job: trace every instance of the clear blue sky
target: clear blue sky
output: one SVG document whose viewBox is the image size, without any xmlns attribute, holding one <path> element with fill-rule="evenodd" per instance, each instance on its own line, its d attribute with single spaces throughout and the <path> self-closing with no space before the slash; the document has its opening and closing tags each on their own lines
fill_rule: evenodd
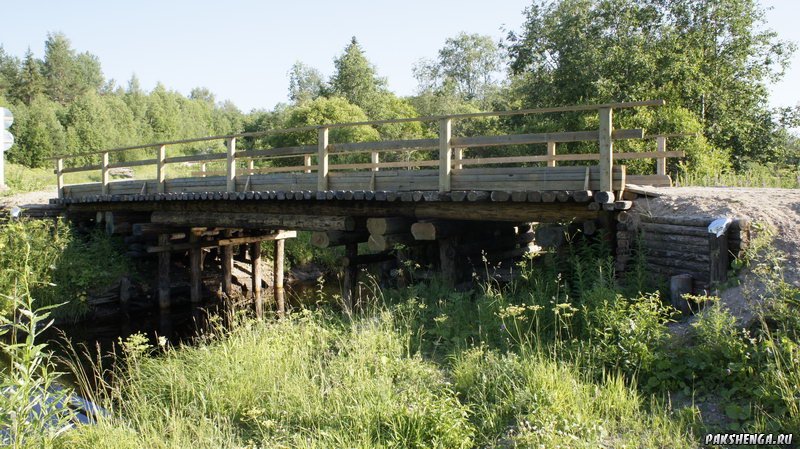
<svg viewBox="0 0 800 449">
<path fill-rule="evenodd" d="M 46 34 L 51 31 L 63 31 L 78 51 L 89 51 L 99 57 L 105 75 L 124 85 L 135 72 L 145 89 L 150 89 L 158 82 L 186 94 L 194 87 L 205 85 L 221 99 L 229 99 L 246 112 L 253 108 L 272 108 L 277 102 L 286 101 L 289 68 L 297 59 L 318 68 L 327 76 L 332 72 L 334 59 L 355 35 L 382 76 L 388 78 L 390 89 L 401 95 L 413 94 L 416 86 L 411 67 L 421 57 L 433 57 L 446 39 L 462 31 L 487 34 L 499 40 L 505 33 L 500 28 L 518 29 L 523 21 L 522 12 L 529 0 L 415 0 L 393 1 L 365 0 L 313 1 L 199 0 L 159 1 L 147 0 L 120 2 L 78 0 L 68 1 L 0 0 L 0 42 L 9 53 L 22 56 L 28 47 L 41 58 Z M 769 26 L 778 32 L 782 38 L 800 42 L 800 29 L 795 22 L 800 16 L 800 2 L 793 0 L 763 0 L 765 5 L 775 8 L 768 13 Z M 796 54 L 783 82 L 773 87 L 772 105 L 792 106 L 800 103 L 800 54 Z"/>
</svg>

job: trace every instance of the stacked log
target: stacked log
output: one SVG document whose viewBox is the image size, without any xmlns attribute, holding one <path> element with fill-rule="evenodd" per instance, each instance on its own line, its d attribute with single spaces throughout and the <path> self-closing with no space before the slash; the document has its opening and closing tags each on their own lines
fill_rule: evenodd
<svg viewBox="0 0 800 449">
<path fill-rule="evenodd" d="M 618 214 L 617 236 L 617 269 L 622 272 L 629 267 L 630 260 L 637 250 L 643 251 L 645 263 L 648 270 L 669 277 L 682 274 L 690 274 L 695 282 L 695 289 L 706 289 L 727 279 L 727 271 L 733 257 L 738 257 L 749 242 L 750 222 L 745 219 L 734 219 L 724 235 L 718 238 L 715 234 L 709 232 L 707 226 L 717 218 L 700 216 L 639 216 L 640 223 L 635 227 L 633 216 L 625 212 Z M 636 248 L 635 242 L 638 237 L 640 248 Z"/>
<path fill-rule="evenodd" d="M 414 237 L 411 233 L 411 226 L 414 220 L 404 217 L 387 217 L 383 218 L 369 218 L 367 221 L 367 228 L 369 232 L 368 243 L 370 250 L 377 252 L 382 252 L 390 250 L 399 245 L 410 245 L 415 243 Z"/>
</svg>

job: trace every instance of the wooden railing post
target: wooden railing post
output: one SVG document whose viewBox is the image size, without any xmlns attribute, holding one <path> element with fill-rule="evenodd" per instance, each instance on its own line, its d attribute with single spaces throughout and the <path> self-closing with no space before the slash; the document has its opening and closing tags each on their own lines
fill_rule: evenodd
<svg viewBox="0 0 800 449">
<path fill-rule="evenodd" d="M 666 175 L 666 157 L 663 156 L 656 158 L 656 175 Z M 666 152 L 666 138 L 667 137 L 663 136 L 656 137 L 657 148 L 657 152 L 664 153 Z"/>
<path fill-rule="evenodd" d="M 249 159 L 248 162 L 248 175 L 252 175 L 255 169 L 254 164 L 254 159 Z"/>
<path fill-rule="evenodd" d="M 109 190 L 109 153 L 107 152 L 102 153 L 101 176 L 102 190 L 102 194 L 108 194 Z"/>
<path fill-rule="evenodd" d="M 236 149 L 236 137 L 231 137 L 228 141 L 227 145 L 226 174 L 226 187 L 228 192 L 232 192 L 236 191 L 235 179 L 236 177 L 236 161 L 235 157 Z"/>
<path fill-rule="evenodd" d="M 556 162 L 554 158 L 556 154 L 556 142 L 550 141 L 548 142 L 547 143 L 547 154 L 548 158 L 547 163 L 547 167 L 554 167 L 556 166 Z"/>
<path fill-rule="evenodd" d="M 328 153 L 329 135 L 329 128 L 323 127 L 318 129 L 318 176 L 317 191 L 323 191 L 328 190 L 329 155 Z"/>
<path fill-rule="evenodd" d="M 165 187 L 166 173 L 166 146 L 161 144 L 158 148 L 157 163 L 157 182 L 158 184 L 157 189 L 158 193 L 165 193 L 166 189 Z"/>
<path fill-rule="evenodd" d="M 439 192 L 446 192 L 450 190 L 451 182 L 452 158 L 451 146 L 450 145 L 452 129 L 452 120 L 449 118 L 442 118 L 439 124 Z"/>
<path fill-rule="evenodd" d="M 599 191 L 609 192 L 613 191 L 612 167 L 613 165 L 613 149 L 612 134 L 613 128 L 612 119 L 613 113 L 611 108 L 599 108 L 599 133 L 598 137 L 600 158 L 599 163 L 600 180 L 599 187 Z"/>
<path fill-rule="evenodd" d="M 64 196 L 63 188 L 64 188 L 63 164 L 63 158 L 58 158 L 56 161 L 57 188 L 58 190 L 58 198 L 63 198 Z"/>
<path fill-rule="evenodd" d="M 311 173 L 311 169 L 310 168 L 312 164 L 312 156 L 309 154 L 307 154 L 303 156 L 304 162 L 304 167 L 306 167 L 306 168 L 303 173 Z"/>
<path fill-rule="evenodd" d="M 380 159 L 379 152 L 375 151 L 374 151 L 372 152 L 371 153 L 371 164 L 372 162 L 373 166 L 371 169 L 371 171 L 375 172 L 379 171 L 379 167 L 376 165 L 380 163 Z"/>
<path fill-rule="evenodd" d="M 207 169 L 207 163 L 203 162 L 202 164 L 201 162 L 201 177 L 206 177 Z"/>
<path fill-rule="evenodd" d="M 453 151 L 453 168 L 459 170 L 463 169 L 463 166 L 461 162 L 463 159 L 463 155 L 464 149 L 462 148 L 454 148 Z"/>
</svg>

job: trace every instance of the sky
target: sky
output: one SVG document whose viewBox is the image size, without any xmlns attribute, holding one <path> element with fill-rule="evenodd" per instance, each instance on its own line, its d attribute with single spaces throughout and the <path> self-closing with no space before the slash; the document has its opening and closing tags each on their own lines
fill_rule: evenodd
<svg viewBox="0 0 800 449">
<path fill-rule="evenodd" d="M 499 41 L 510 30 L 519 30 L 524 20 L 522 12 L 530 0 L 405 0 L 401 2 L 377 0 L 293 0 L 267 1 L 245 0 L 208 1 L 204 0 L 70 1 L 0 0 L 0 42 L 7 52 L 21 57 L 29 47 L 38 58 L 42 56 L 47 32 L 64 32 L 78 52 L 88 51 L 99 58 L 105 75 L 124 87 L 134 72 L 144 89 L 152 89 L 157 82 L 185 94 L 195 87 L 207 87 L 221 100 L 229 99 L 245 112 L 255 109 L 272 109 L 277 102 L 287 102 L 288 72 L 294 62 L 301 61 L 320 70 L 327 78 L 333 71 L 333 59 L 340 55 L 352 36 L 356 36 L 380 75 L 388 79 L 390 89 L 400 95 L 412 95 L 417 87 L 411 68 L 421 58 L 433 58 L 446 39 L 463 31 L 488 35 Z M 776 31 L 782 39 L 800 43 L 800 28 L 795 24 L 800 12 L 798 0 L 761 0 L 764 5 L 773 9 L 767 13 L 768 27 Z M 800 54 L 798 50 L 783 81 L 771 87 L 772 106 L 792 106 L 800 104 Z"/>
</svg>

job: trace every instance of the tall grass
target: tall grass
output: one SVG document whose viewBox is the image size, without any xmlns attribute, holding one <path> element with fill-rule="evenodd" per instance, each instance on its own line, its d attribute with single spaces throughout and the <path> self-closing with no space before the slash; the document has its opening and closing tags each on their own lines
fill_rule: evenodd
<svg viewBox="0 0 800 449">
<path fill-rule="evenodd" d="M 730 187 L 773 188 L 800 188 L 800 166 L 778 166 L 774 164 L 763 164 L 750 163 L 742 171 L 718 173 L 714 175 L 702 175 L 689 171 L 685 171 L 679 174 L 676 180 L 676 186 Z"/>
</svg>

